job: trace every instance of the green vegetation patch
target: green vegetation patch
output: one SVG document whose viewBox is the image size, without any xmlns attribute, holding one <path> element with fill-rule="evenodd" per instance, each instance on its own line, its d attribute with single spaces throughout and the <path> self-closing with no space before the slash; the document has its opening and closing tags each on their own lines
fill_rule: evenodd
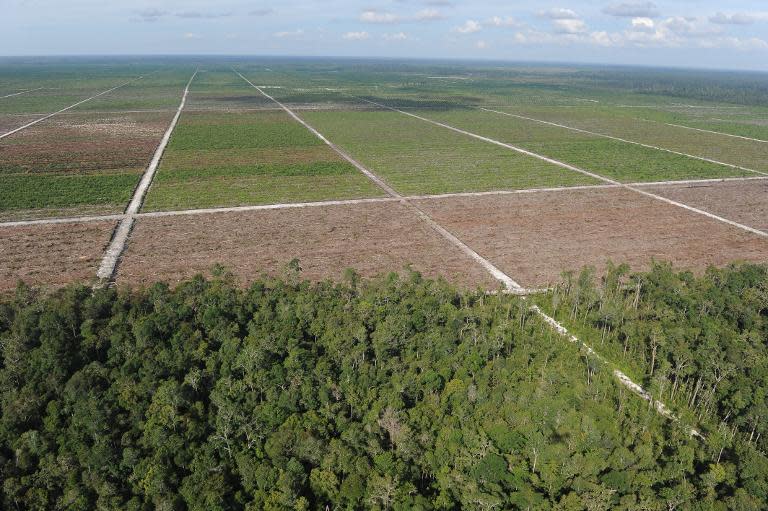
<svg viewBox="0 0 768 511">
<path fill-rule="evenodd" d="M 169 150 L 238 149 L 245 148 L 294 147 L 321 145 L 321 141 L 283 112 L 247 112 L 245 113 L 206 114 L 186 113 L 175 130 L 169 146 Z"/>
<path fill-rule="evenodd" d="M 453 126 L 523 148 L 606 177 L 624 182 L 633 182 L 709 178 L 735 177 L 753 174 L 726 166 L 640 146 L 526 120 L 483 111 L 461 111 L 439 112 L 422 112 L 424 117 L 447 123 Z M 615 136 L 622 136 L 626 133 L 610 133 Z"/>
<path fill-rule="evenodd" d="M 51 208 L 63 208 L 84 205 L 115 205 L 115 211 L 121 211 L 129 201 L 140 176 L 140 173 L 114 173 L 110 174 L 56 175 L 37 175 L 31 174 L 2 176 L 0 183 L 0 211 Z"/>
<path fill-rule="evenodd" d="M 91 96 L 99 91 L 36 91 L 32 93 L 5 98 L 0 101 L 0 113 L 15 114 L 23 114 L 25 113 L 46 115 L 67 107 Z"/>
<path fill-rule="evenodd" d="M 699 122 L 688 120 L 691 116 L 686 116 L 682 121 L 669 114 L 646 115 L 646 111 L 638 111 L 634 109 L 599 108 L 588 109 L 560 108 L 541 108 L 535 109 L 525 108 L 522 114 L 531 117 L 621 138 L 662 148 L 762 171 L 768 171 L 768 146 L 764 143 L 730 137 L 721 134 L 704 132 L 668 125 L 667 123 L 687 125 L 692 127 L 719 131 L 720 127 L 709 122 Z M 744 133 L 767 134 L 767 129 L 754 126 L 752 130 L 744 129 Z M 513 113 L 519 113 L 520 109 L 506 109 Z M 723 123 L 726 127 L 734 125 Z"/>
<path fill-rule="evenodd" d="M 227 166 L 208 166 L 204 168 L 192 169 L 177 169 L 159 174 L 157 180 L 159 182 L 177 182 L 191 180 L 198 178 L 221 177 L 280 176 L 338 176 L 355 174 L 359 173 L 356 168 L 346 162 L 318 162 L 303 164 L 270 164 Z"/>
<path fill-rule="evenodd" d="M 285 280 L 258 280 L 248 289 L 238 289 L 225 277 L 211 282 L 196 277 L 172 290 L 162 283 L 140 291 L 71 287 L 46 298 L 23 286 L 0 306 L 0 398 L 4 408 L 0 421 L 0 501 L 5 509 L 51 509 L 77 506 L 81 509 L 204 509 L 208 510 L 287 509 L 558 509 L 760 509 L 768 498 L 768 461 L 756 442 L 715 431 L 705 440 L 693 439 L 681 424 L 663 419 L 644 401 L 616 385 L 611 373 L 586 359 L 577 346 L 553 333 L 528 311 L 528 303 L 514 297 L 459 292 L 444 282 L 423 281 L 417 274 L 361 282 L 352 272 L 345 284 L 299 282 L 298 263 L 287 268 Z M 744 301 L 750 313 L 738 317 L 755 319 L 756 308 Z M 705 317 L 716 316 L 709 301 Z M 743 393 L 740 400 L 765 393 Z"/>
<path fill-rule="evenodd" d="M 144 210 L 166 210 L 226 206 L 254 205 L 293 202 L 303 202 L 380 196 L 384 194 L 378 187 L 351 165 L 345 162 L 318 162 L 302 164 L 272 164 L 213 167 L 167 170 L 158 173 L 144 205 Z"/>
<path fill-rule="evenodd" d="M 594 179 L 521 154 L 458 134 L 394 112 L 368 111 L 347 112 L 331 111 L 302 112 L 306 120 L 333 142 L 342 147 L 403 194 L 435 194 L 456 192 L 567 186 L 598 183 Z"/>
<path fill-rule="evenodd" d="M 586 269 L 579 275 L 569 274 L 561 285 L 540 301 L 546 309 L 568 326 L 574 325 L 600 354 L 619 365 L 629 367 L 633 376 L 659 398 L 675 408 L 690 421 L 703 420 L 712 426 L 728 421 L 729 432 L 724 439 L 719 428 L 710 432 L 712 442 L 736 442 L 750 439 L 763 453 L 768 446 L 768 422 L 759 419 L 765 409 L 768 386 L 768 348 L 765 342 L 768 337 L 768 267 L 761 265 L 736 265 L 723 269 L 711 268 L 700 278 L 689 272 L 677 272 L 668 264 L 656 264 L 648 273 L 632 274 L 626 266 L 611 266 L 603 279 L 597 279 L 592 269 Z M 764 465 L 763 473 L 768 477 L 768 465 Z"/>
<path fill-rule="evenodd" d="M 249 112 L 245 113 L 186 114 L 175 132 L 145 204 L 147 210 L 160 210 L 252 205 L 359 198 L 381 196 L 382 191 L 354 167 L 341 159 L 320 140 L 284 112 Z"/>
<path fill-rule="evenodd" d="M 161 166 L 165 170 L 200 168 L 243 166 L 249 166 L 265 164 L 279 164 L 310 163 L 318 161 L 341 161 L 340 157 L 324 144 L 305 147 L 278 147 L 256 148 L 220 149 L 165 151 Z"/>
</svg>

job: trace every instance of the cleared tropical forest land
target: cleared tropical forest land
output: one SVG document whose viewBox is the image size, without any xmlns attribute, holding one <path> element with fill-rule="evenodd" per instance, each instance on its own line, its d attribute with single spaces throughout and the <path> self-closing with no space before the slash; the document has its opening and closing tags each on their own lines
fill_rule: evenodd
<svg viewBox="0 0 768 511">
<path fill-rule="evenodd" d="M 697 72 L 436 63 L 182 57 L 155 59 L 0 61 L 0 464 L 3 508 L 206 509 L 711 509 L 760 509 L 768 499 L 765 423 L 768 230 L 768 94 L 749 77 L 724 81 Z"/>
<path fill-rule="evenodd" d="M 401 269 L 408 263 L 431 269 L 427 274 L 452 276 L 459 283 L 489 283 L 474 277 L 461 279 L 457 260 L 438 272 L 429 249 L 384 257 L 348 258 L 338 249 L 330 260 L 322 234 L 331 228 L 314 204 L 352 201 L 346 206 L 378 211 L 375 216 L 346 219 L 363 238 L 379 222 L 395 246 L 418 246 L 413 237 L 418 223 L 465 253 L 464 274 L 485 270 L 504 286 L 539 287 L 555 283 L 562 272 L 588 265 L 603 267 L 608 260 L 631 263 L 637 269 L 648 268 L 653 260 L 668 260 L 695 271 L 737 260 L 761 262 L 766 258 L 765 183 L 768 155 L 762 125 L 768 110 L 756 104 L 728 104 L 721 89 L 713 98 L 687 98 L 622 89 L 621 85 L 585 86 L 575 70 L 428 67 L 427 71 L 402 66 L 384 70 L 370 64 L 354 69 L 336 65 L 203 59 L 195 61 L 69 65 L 9 66 L 0 70 L 0 85 L 15 94 L 0 99 L 0 123 L 6 135 L 0 140 L 0 220 L 9 228 L 36 229 L 36 219 L 52 218 L 67 230 L 82 217 L 125 215 L 119 244 L 110 248 L 119 268 L 122 253 L 133 254 L 131 231 L 144 232 L 143 224 L 161 223 L 170 238 L 175 230 L 209 237 L 210 225 L 222 230 L 216 236 L 242 238 L 242 247 L 256 242 L 281 257 L 247 256 L 223 240 L 215 249 L 181 250 L 167 276 L 175 281 L 211 268 L 214 263 L 232 264 L 246 280 L 251 271 L 279 272 L 279 265 L 299 255 L 311 278 L 338 277 L 347 261 L 363 264 L 367 275 Z M 142 256 L 133 281 L 147 282 L 146 276 L 162 276 L 160 256 L 173 260 L 174 243 Z M 232 214 L 242 214 L 242 223 L 269 217 L 268 225 L 285 225 L 284 232 L 266 235 L 266 225 L 247 226 L 249 239 L 229 227 Z M 158 162 L 148 188 L 136 189 L 153 156 Z M 284 248 L 297 221 L 302 223 L 297 250 Z M 188 81 L 188 92 L 175 127 L 168 129 Z M 159 220 L 141 216 L 160 211 L 172 214 Z M 227 212 L 227 208 L 261 208 L 269 211 Z M 354 205 L 359 199 L 388 199 L 381 203 Z M 348 243 L 356 239 L 330 237 L 329 244 Z M 299 213 L 290 206 L 313 203 L 313 207 Z M 393 229 L 389 215 L 409 228 Z M 164 134 L 169 138 L 163 151 L 155 153 Z M 129 201 L 139 207 L 126 214 Z"/>
</svg>

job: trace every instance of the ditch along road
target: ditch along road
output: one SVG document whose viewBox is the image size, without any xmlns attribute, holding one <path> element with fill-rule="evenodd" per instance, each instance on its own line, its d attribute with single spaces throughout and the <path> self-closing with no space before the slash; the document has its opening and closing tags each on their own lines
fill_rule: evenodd
<svg viewBox="0 0 768 511">
<path fill-rule="evenodd" d="M 622 183 L 601 175 L 531 151 L 468 131 L 412 113 L 363 98 L 347 94 L 349 96 L 364 102 L 420 120 L 427 123 L 453 131 L 460 134 L 508 149 L 590 177 L 608 184 L 623 188 L 639 194 L 692 212 L 729 225 L 762 237 L 768 238 L 768 232 L 760 230 L 685 204 L 641 189 L 638 185 Z M 768 176 L 768 173 L 751 170 L 756 173 Z M 743 170 L 750 170 L 745 168 L 729 165 L 730 167 L 739 168 Z M 627 142 L 622 139 L 616 139 Z M 693 157 L 699 159 L 703 158 Z"/>
<path fill-rule="evenodd" d="M 123 252 L 135 221 L 135 216 L 139 211 L 156 172 L 163 154 L 170 140 L 172 134 L 178 122 L 186 102 L 191 84 L 198 72 L 197 68 L 187 83 L 182 95 L 182 99 L 170 124 L 159 144 L 149 165 L 143 174 L 141 179 L 124 214 L 116 227 L 97 272 L 99 280 L 97 287 L 103 286 L 113 280 L 119 259 Z"/>
<path fill-rule="evenodd" d="M 143 75 L 138 77 L 87 98 L 54 112 L 34 120 L 24 125 L 0 135 L 0 140 L 37 124 L 74 108 L 85 103 L 142 79 L 148 75 Z"/>
<path fill-rule="evenodd" d="M 456 246 L 482 266 L 503 285 L 505 293 L 519 295 L 521 300 L 527 300 L 525 295 L 530 294 L 532 290 L 526 290 L 515 281 L 477 253 L 421 210 L 406 197 L 401 195 L 383 180 L 326 138 L 289 108 L 265 92 L 261 87 L 257 86 L 240 73 L 233 69 L 239 76 L 264 96 L 277 104 L 294 119 L 305 127 L 342 157 L 353 165 L 392 197 L 415 212 L 421 219 L 447 240 Z M 568 332 L 567 328 L 546 313 L 536 305 L 532 305 L 529 310 L 538 316 L 548 326 L 571 342 L 577 344 L 581 350 L 601 363 L 610 367 L 613 374 L 621 385 L 648 402 L 660 414 L 666 418 L 675 422 L 679 420 L 664 403 L 655 400 L 649 392 L 635 382 L 613 364 L 598 354 L 590 347 Z M 696 428 L 687 428 L 690 435 L 701 438 L 700 434 Z M 617 186 L 621 183 L 611 183 Z"/>
</svg>

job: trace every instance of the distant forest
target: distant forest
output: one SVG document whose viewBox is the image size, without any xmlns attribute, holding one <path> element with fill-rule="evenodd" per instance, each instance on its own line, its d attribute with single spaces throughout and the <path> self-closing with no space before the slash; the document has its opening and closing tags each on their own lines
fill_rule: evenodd
<svg viewBox="0 0 768 511">
<path fill-rule="evenodd" d="M 140 290 L 71 287 L 47 294 L 20 285 L 15 294 L 0 301 L 0 466 L 3 510 L 319 510 L 344 509 L 411 510 L 503 509 L 558 510 L 762 510 L 768 501 L 768 406 L 768 267 L 744 265 L 695 276 L 660 264 L 647 273 L 630 274 L 625 267 L 612 267 L 602 279 L 590 271 L 567 276 L 553 292 L 535 299 L 461 291 L 442 281 L 426 280 L 414 272 L 365 281 L 350 271 L 342 284 L 303 282 L 293 266 L 282 279 L 259 279 L 244 289 L 222 270 L 212 280 L 196 277 L 172 289 L 162 283 Z M 679 421 L 661 418 L 650 405 L 616 383 L 611 371 L 543 323 L 530 309 L 534 301 L 561 320 L 607 359 L 617 364 L 675 409 Z M 697 427 L 705 438 L 691 437 L 689 427 Z"/>
</svg>

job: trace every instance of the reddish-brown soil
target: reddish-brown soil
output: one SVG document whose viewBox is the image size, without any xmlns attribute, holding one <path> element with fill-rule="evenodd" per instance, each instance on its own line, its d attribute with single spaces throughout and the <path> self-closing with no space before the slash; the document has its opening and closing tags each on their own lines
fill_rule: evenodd
<svg viewBox="0 0 768 511">
<path fill-rule="evenodd" d="M 670 185 L 651 187 L 643 187 L 643 189 L 706 211 L 757 229 L 768 231 L 768 180 L 754 180 L 746 181 L 680 185 Z"/>
<path fill-rule="evenodd" d="M 208 273 L 215 263 L 221 263 L 244 281 L 254 280 L 264 273 L 275 275 L 280 273 L 292 259 L 298 258 L 303 269 L 302 277 L 314 280 L 342 278 L 345 268 L 352 267 L 365 276 L 403 270 L 407 265 L 429 277 L 443 276 L 460 285 L 471 287 L 478 285 L 495 289 L 497 283 L 481 267 L 419 220 L 414 213 L 398 203 L 335 206 L 152 218 L 143 218 L 138 221 L 118 270 L 118 283 L 145 284 L 158 280 L 175 282 L 198 273 Z"/>
<path fill-rule="evenodd" d="M 5 139 L 0 147 L 0 171 L 13 172 L 34 172 L 58 170 L 79 171 L 136 168 L 144 168 L 151 157 L 168 125 L 172 116 L 170 112 L 157 113 L 115 114 L 94 114 L 58 117 L 31 127 Z"/>
<path fill-rule="evenodd" d="M 740 260 L 759 262 L 768 262 L 768 239 L 623 189 L 611 189 L 460 198 L 423 200 L 418 202 L 434 219 L 515 280 L 528 287 L 542 286 L 557 282 L 563 270 L 578 270 L 589 264 L 601 269 L 608 260 L 618 263 L 629 263 L 635 271 L 647 268 L 652 259 L 674 262 L 677 267 L 701 270 L 710 265 L 723 265 Z"/>
<path fill-rule="evenodd" d="M 93 222 L 95 223 L 44 225 L 21 227 L 0 227 L 0 294 L 14 289 L 19 280 L 45 287 L 59 287 L 72 282 L 79 281 L 90 282 L 94 280 L 99 263 L 114 228 L 116 222 Z"/>
<path fill-rule="evenodd" d="M 27 115 L 14 115 L 4 114 L 0 116 L 0 135 L 6 133 L 24 125 L 37 118 L 35 116 Z"/>
</svg>

